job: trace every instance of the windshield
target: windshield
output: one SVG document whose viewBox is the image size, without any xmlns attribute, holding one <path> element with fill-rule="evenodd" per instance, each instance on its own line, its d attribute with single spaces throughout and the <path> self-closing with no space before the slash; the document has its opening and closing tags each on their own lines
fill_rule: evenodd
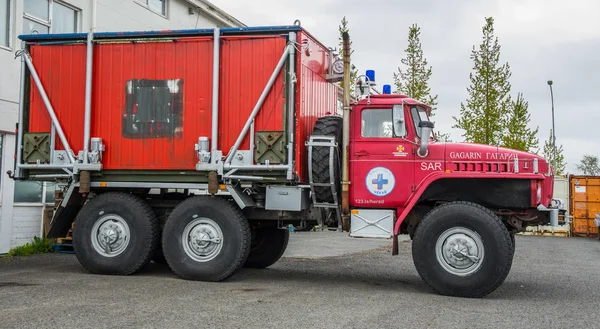
<svg viewBox="0 0 600 329">
<path fill-rule="evenodd" d="M 419 125 L 420 121 L 429 121 L 429 119 L 425 108 L 418 106 L 413 106 L 411 109 L 411 114 L 415 129 L 417 135 L 420 139 L 420 132 Z"/>
</svg>

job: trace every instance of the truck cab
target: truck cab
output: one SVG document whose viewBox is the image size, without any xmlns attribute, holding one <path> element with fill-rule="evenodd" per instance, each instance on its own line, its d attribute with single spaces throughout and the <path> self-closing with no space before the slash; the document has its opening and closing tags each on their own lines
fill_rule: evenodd
<svg viewBox="0 0 600 329">
<path fill-rule="evenodd" d="M 437 204 L 454 201 L 466 201 L 480 204 L 512 219 L 508 221 L 513 234 L 522 229 L 525 224 L 548 220 L 548 212 L 541 211 L 551 206 L 553 185 L 553 174 L 546 160 L 536 154 L 494 146 L 471 143 L 449 143 L 438 141 L 432 132 L 433 124 L 430 120 L 430 107 L 405 95 L 395 94 L 380 94 L 356 101 L 352 108 L 349 151 L 351 185 L 350 192 L 350 205 L 356 208 L 387 208 L 396 209 L 398 218 L 394 233 L 406 232 L 410 233 L 408 224 L 403 222 L 409 214 L 420 211 L 413 208 L 432 208 Z"/>
<path fill-rule="evenodd" d="M 350 236 L 384 236 L 392 239 L 392 254 L 398 254 L 398 235 L 407 233 L 412 240 L 412 251 L 414 264 L 423 280 L 438 293 L 453 296 L 480 297 L 488 294 L 499 286 L 509 273 L 515 249 L 515 234 L 522 231 L 529 225 L 545 224 L 557 218 L 557 209 L 551 209 L 553 185 L 553 172 L 547 161 L 536 154 L 496 146 L 471 143 L 449 143 L 439 141 L 432 132 L 435 126 L 430 119 L 431 108 L 426 104 L 402 94 L 390 94 L 390 86 L 384 86 L 384 94 L 369 94 L 351 103 L 349 117 L 347 164 L 349 177 Z M 333 118 L 319 118 L 323 122 L 332 122 Z"/>
</svg>

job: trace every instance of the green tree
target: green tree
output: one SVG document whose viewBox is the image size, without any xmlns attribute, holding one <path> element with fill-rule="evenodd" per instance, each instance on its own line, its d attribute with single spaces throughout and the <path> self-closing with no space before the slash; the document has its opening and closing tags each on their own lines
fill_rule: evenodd
<svg viewBox="0 0 600 329">
<path fill-rule="evenodd" d="M 438 95 L 432 95 L 429 80 L 432 74 L 432 67 L 424 56 L 424 54 L 420 40 L 421 28 L 416 24 L 409 26 L 408 35 L 408 44 L 405 50 L 405 57 L 401 59 L 401 63 L 405 68 L 398 67 L 396 72 L 393 75 L 395 89 L 395 93 L 404 94 L 412 98 L 427 104 L 432 107 L 430 116 L 434 117 L 438 102 Z M 449 141 L 449 134 L 442 134 L 438 131 L 435 136 L 442 141 Z"/>
<path fill-rule="evenodd" d="M 550 131 L 550 137 L 545 141 L 543 149 L 543 155 L 550 165 L 554 167 L 554 162 L 553 139 L 553 133 L 551 128 Z M 563 175 L 565 171 L 566 165 L 563 153 L 563 146 L 556 145 L 556 168 L 554 168 L 554 174 L 558 176 L 559 175 Z"/>
<path fill-rule="evenodd" d="M 600 161 L 598 157 L 596 156 L 585 154 L 579 164 L 575 167 L 585 175 L 595 176 L 599 176 L 600 174 Z"/>
<path fill-rule="evenodd" d="M 537 135 L 539 127 L 535 127 L 535 131 L 528 127 L 530 120 L 530 115 L 528 112 L 528 102 L 524 100 L 523 95 L 519 93 L 516 100 L 511 103 L 508 116 L 505 121 L 505 132 L 503 136 L 503 146 L 513 149 L 537 153 L 539 142 Z"/>
<path fill-rule="evenodd" d="M 349 36 L 350 36 L 350 32 L 348 26 L 348 22 L 345 15 L 341 20 L 341 24 L 338 26 L 339 32 L 339 50 L 340 48 L 339 55 L 342 60 L 344 55 L 343 48 L 343 38 L 342 36 L 344 32 L 348 32 Z M 358 75 L 358 70 L 351 64 L 351 68 L 350 81 L 353 87 L 355 83 Z M 351 36 L 350 38 L 350 42 L 351 55 L 354 51 L 352 49 L 352 41 Z M 343 89 L 343 80 L 339 84 Z"/>
<path fill-rule="evenodd" d="M 477 50 L 474 45 L 470 56 L 474 64 L 470 77 L 471 84 L 467 89 L 469 96 L 465 103 L 461 103 L 460 118 L 453 117 L 456 123 L 453 127 L 464 130 L 463 136 L 465 141 L 493 145 L 498 145 L 502 144 L 504 129 L 504 123 L 511 104 L 510 93 L 511 86 L 508 80 L 511 75 L 509 63 L 500 65 L 500 46 L 498 40 L 494 35 L 494 18 L 488 17 L 482 30 L 483 34 L 481 44 Z"/>
<path fill-rule="evenodd" d="M 408 36 L 408 46 L 404 51 L 406 56 L 401 59 L 401 63 L 407 68 L 404 70 L 399 67 L 393 76 L 396 93 L 404 94 L 412 98 L 425 103 L 432 107 L 431 116 L 434 116 L 437 103 L 438 95 L 432 96 L 428 81 L 432 74 L 432 68 L 424 56 L 421 42 L 420 41 L 420 28 L 416 23 L 409 27 Z"/>
</svg>

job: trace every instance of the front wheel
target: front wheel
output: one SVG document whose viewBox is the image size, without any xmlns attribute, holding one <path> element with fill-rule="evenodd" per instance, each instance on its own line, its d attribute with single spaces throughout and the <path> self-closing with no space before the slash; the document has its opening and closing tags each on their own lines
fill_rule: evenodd
<svg viewBox="0 0 600 329">
<path fill-rule="evenodd" d="M 413 261 L 420 276 L 432 289 L 441 294 L 462 297 L 482 297 L 494 291 L 503 283 L 511 268 L 514 249 L 510 234 L 497 215 L 489 210 L 476 204 L 465 202 L 451 202 L 434 209 L 426 215 L 416 229 L 413 241 Z"/>
</svg>

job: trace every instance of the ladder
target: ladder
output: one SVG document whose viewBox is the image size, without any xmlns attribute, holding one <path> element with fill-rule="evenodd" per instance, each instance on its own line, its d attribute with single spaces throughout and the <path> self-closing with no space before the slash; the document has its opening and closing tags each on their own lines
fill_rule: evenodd
<svg viewBox="0 0 600 329">
<path fill-rule="evenodd" d="M 339 201 L 338 194 L 336 187 L 334 165 L 341 171 L 339 160 L 334 164 L 335 159 L 334 155 L 337 151 L 338 145 L 334 136 L 316 136 L 312 135 L 306 143 L 308 147 L 308 163 L 309 183 L 312 197 L 313 207 L 324 209 L 333 209 L 336 217 L 338 226 L 336 231 L 342 231 L 341 205 Z M 314 182 L 313 177 L 312 162 L 313 148 L 315 147 L 329 147 L 329 172 L 330 181 L 325 183 L 321 182 Z M 333 195 L 333 203 L 323 202 L 321 200 L 317 200 L 315 192 L 315 187 L 330 187 Z M 318 223 L 321 230 L 323 229 L 323 219 L 319 218 Z"/>
</svg>

